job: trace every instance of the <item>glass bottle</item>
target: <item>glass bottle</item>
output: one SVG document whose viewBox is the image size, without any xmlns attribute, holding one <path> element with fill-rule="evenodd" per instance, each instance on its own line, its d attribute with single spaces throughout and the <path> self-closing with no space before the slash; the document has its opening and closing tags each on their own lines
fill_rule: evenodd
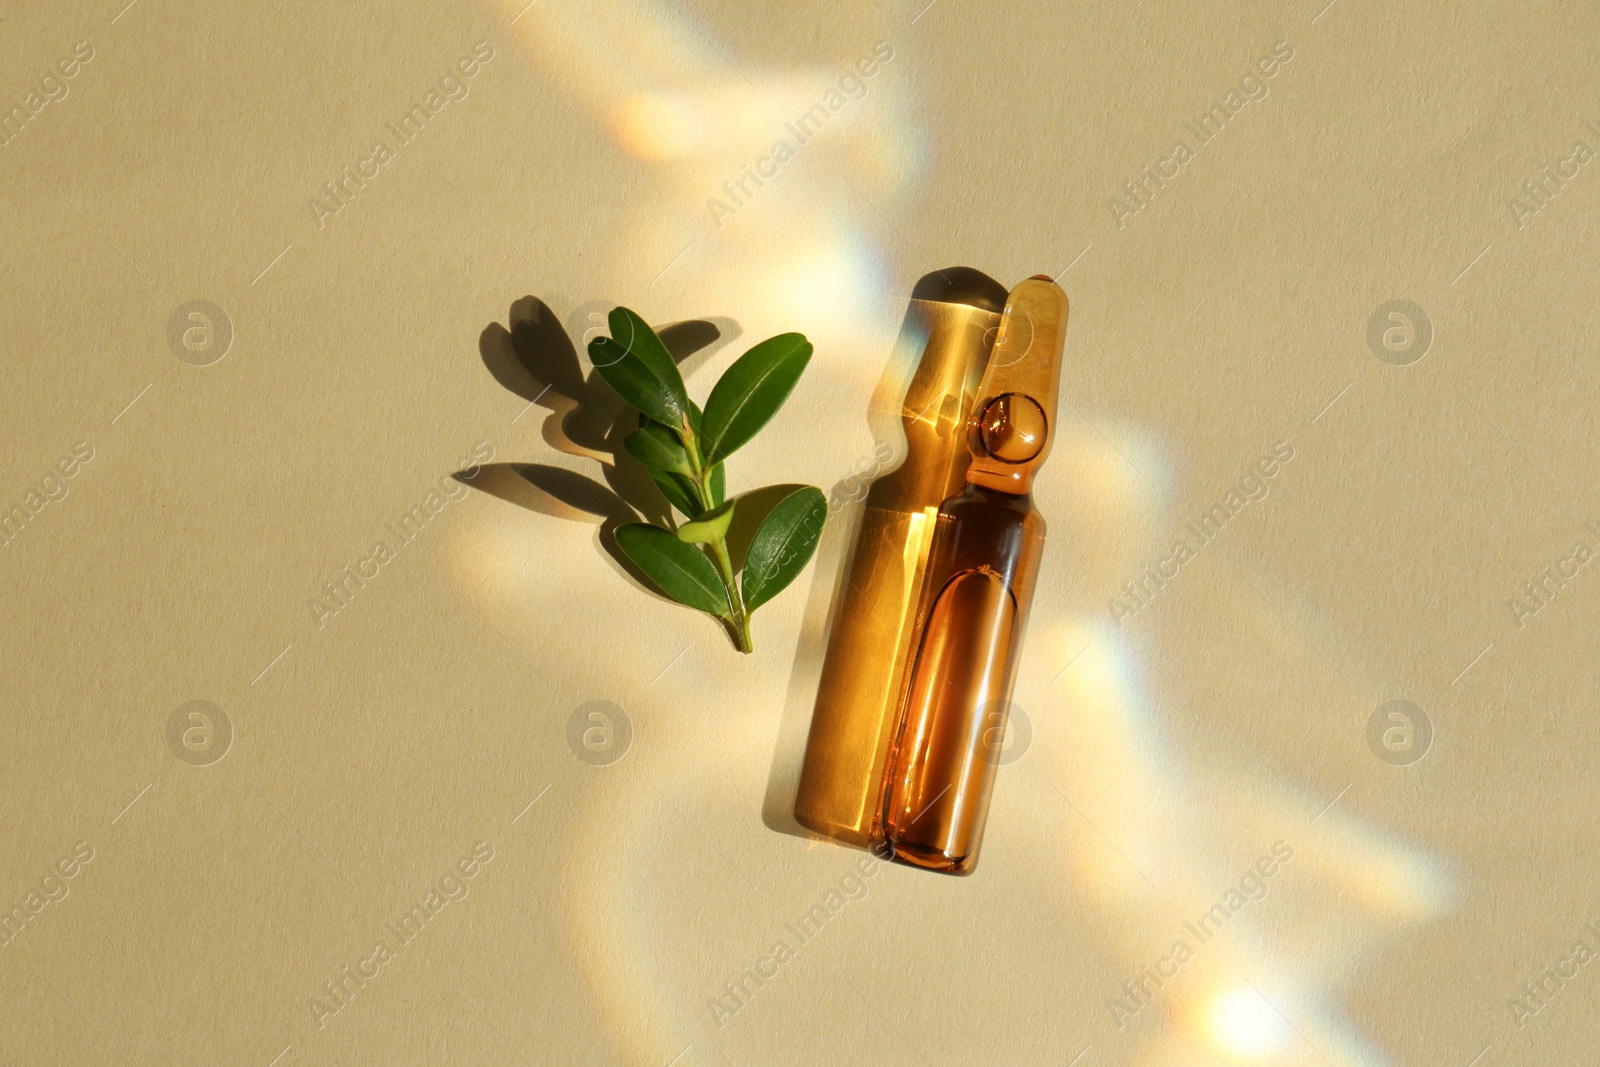
<svg viewBox="0 0 1600 1067">
<path fill-rule="evenodd" d="M 964 434 L 1008 295 L 1001 284 L 975 270 L 951 268 L 926 275 L 913 291 L 898 350 L 874 400 L 872 415 L 885 438 L 883 472 L 866 487 L 850 558 L 835 594 L 828 640 L 795 802 L 797 822 L 840 843 L 876 850 L 882 843 L 881 811 L 889 752 L 900 717 L 925 564 L 939 504 L 962 487 L 971 457 Z"/>
<path fill-rule="evenodd" d="M 1043 547 L 1045 524 L 1029 497 L 1033 478 L 1049 450 L 1068 309 L 1066 294 L 1048 278 L 1035 275 L 1011 291 L 966 434 L 971 457 L 962 490 L 941 503 L 934 524 L 913 636 L 916 648 L 906 682 L 899 726 L 885 774 L 882 831 L 889 855 L 898 862 L 949 874 L 970 875 L 977 861 L 1027 617 Z"/>
</svg>

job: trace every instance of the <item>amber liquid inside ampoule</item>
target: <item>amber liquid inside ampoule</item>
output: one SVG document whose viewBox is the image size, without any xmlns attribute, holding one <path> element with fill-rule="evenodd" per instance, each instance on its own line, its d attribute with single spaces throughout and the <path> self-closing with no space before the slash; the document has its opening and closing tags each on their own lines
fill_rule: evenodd
<svg viewBox="0 0 1600 1067">
<path fill-rule="evenodd" d="M 896 860 L 935 871 L 965 875 L 974 869 L 1003 738 L 1025 619 L 1044 539 L 1044 522 L 1027 497 L 969 484 L 963 493 L 946 501 L 939 510 L 927 572 L 921 638 L 906 692 L 905 710 L 891 758 L 884 809 L 884 834 Z"/>
</svg>

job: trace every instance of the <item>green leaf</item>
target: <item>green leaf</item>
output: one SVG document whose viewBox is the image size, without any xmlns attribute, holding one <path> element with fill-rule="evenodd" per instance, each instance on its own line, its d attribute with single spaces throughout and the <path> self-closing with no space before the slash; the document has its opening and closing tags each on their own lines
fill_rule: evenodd
<svg viewBox="0 0 1600 1067">
<path fill-rule="evenodd" d="M 691 479 L 685 476 L 651 468 L 647 468 L 649 475 L 671 505 L 684 515 L 692 518 L 698 516 L 704 509 L 699 505 Z"/>
<path fill-rule="evenodd" d="M 665 386 L 638 357 L 609 337 L 597 337 L 589 343 L 588 352 L 591 363 L 604 381 L 626 402 L 654 420 L 669 425 L 676 425 L 682 408 L 675 407 L 670 393 Z"/>
<path fill-rule="evenodd" d="M 616 531 L 617 542 L 625 554 L 650 577 L 663 592 L 680 603 L 722 618 L 728 617 L 731 613 L 726 590 L 712 562 L 700 548 L 681 541 L 669 531 L 651 524 L 632 523 L 619 526 Z"/>
<path fill-rule="evenodd" d="M 682 524 L 675 533 L 678 539 L 686 543 L 709 543 L 722 540 L 726 535 L 733 517 L 734 503 L 730 501 L 712 509 L 693 521 Z"/>
<path fill-rule="evenodd" d="M 747 612 L 751 612 L 781 592 L 805 567 L 814 552 L 827 516 L 827 500 L 820 489 L 807 486 L 792 493 L 775 506 L 753 536 L 745 558 L 742 587 Z"/>
<path fill-rule="evenodd" d="M 674 429 L 681 427 L 691 406 L 680 372 L 659 337 L 637 314 L 624 307 L 618 307 L 610 314 L 609 321 L 613 337 L 597 337 L 588 344 L 588 354 L 595 369 L 622 399 L 652 419 Z"/>
<path fill-rule="evenodd" d="M 624 449 L 648 468 L 686 475 L 692 474 L 692 467 L 688 453 L 677 436 L 660 423 L 650 420 L 624 438 L 623 445 Z"/>
<path fill-rule="evenodd" d="M 709 488 L 711 492 L 713 506 L 720 506 L 725 500 L 725 470 L 723 465 L 719 462 L 711 469 L 708 480 Z"/>
<path fill-rule="evenodd" d="M 607 317 L 612 338 L 629 351 L 637 355 L 656 376 L 669 385 L 675 384 L 675 394 L 680 400 L 680 406 L 687 409 L 689 404 L 680 374 L 670 353 L 654 330 L 637 313 L 626 307 L 618 305 Z"/>
<path fill-rule="evenodd" d="M 683 514 L 692 519 L 698 518 L 707 510 L 701 505 L 692 479 L 688 476 L 650 468 L 646 468 L 652 479 L 669 502 Z M 722 505 L 725 499 L 725 469 L 719 464 L 710 471 L 709 482 L 713 508 Z"/>
<path fill-rule="evenodd" d="M 785 402 L 812 355 L 813 346 L 801 333 L 785 333 L 760 342 L 735 361 L 716 384 L 706 402 L 702 433 L 702 454 L 707 462 L 718 462 L 750 440 Z"/>
</svg>

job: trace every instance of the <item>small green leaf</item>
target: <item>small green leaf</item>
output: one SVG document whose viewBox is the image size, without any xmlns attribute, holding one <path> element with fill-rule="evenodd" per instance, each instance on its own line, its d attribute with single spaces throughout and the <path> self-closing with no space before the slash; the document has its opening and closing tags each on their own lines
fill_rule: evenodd
<svg viewBox="0 0 1600 1067">
<path fill-rule="evenodd" d="M 688 453 L 679 438 L 660 423 L 650 420 L 623 440 L 624 449 L 648 468 L 686 475 L 693 473 Z"/>
<path fill-rule="evenodd" d="M 682 542 L 669 531 L 651 524 L 632 523 L 619 526 L 616 531 L 617 542 L 625 554 L 648 575 L 663 592 L 680 603 L 722 618 L 731 615 L 727 593 L 712 562 L 703 551 L 693 545 Z"/>
<path fill-rule="evenodd" d="M 639 358 L 611 338 L 597 337 L 588 344 L 588 356 L 598 374 L 623 400 L 654 420 L 669 425 L 677 425 L 682 408 L 675 405 L 669 390 L 646 366 Z"/>
<path fill-rule="evenodd" d="M 801 333 L 786 333 L 768 339 L 754 346 L 731 365 L 714 387 L 706 403 L 702 434 L 702 453 L 707 462 L 720 461 L 752 438 L 785 402 L 812 355 L 813 346 Z"/>
<path fill-rule="evenodd" d="M 707 510 L 701 504 L 692 479 L 688 476 L 650 468 L 646 468 L 652 479 L 670 503 L 686 516 L 692 519 L 697 518 Z M 713 508 L 720 506 L 725 500 L 725 469 L 719 464 L 712 468 L 709 479 Z"/>
<path fill-rule="evenodd" d="M 698 518 L 679 527 L 676 533 L 679 540 L 688 543 L 709 543 L 722 540 L 726 535 L 733 516 L 734 502 L 730 501 L 714 508 Z"/>
<path fill-rule="evenodd" d="M 758 528 L 746 553 L 742 585 L 746 611 L 751 612 L 781 592 L 805 567 L 814 552 L 827 516 L 827 500 L 820 489 L 808 486 L 795 491 L 778 503 Z"/>
<path fill-rule="evenodd" d="M 688 409 L 689 402 L 678 368 L 669 351 L 654 330 L 637 313 L 626 307 L 618 305 L 607 317 L 612 338 L 632 353 L 636 354 L 655 376 L 672 388 L 681 408 Z"/>
<path fill-rule="evenodd" d="M 691 479 L 685 476 L 651 468 L 647 468 L 649 475 L 671 505 L 684 515 L 692 518 L 697 516 L 704 510 L 698 503 Z"/>
<path fill-rule="evenodd" d="M 656 421 L 674 429 L 680 428 L 691 406 L 680 372 L 659 337 L 637 314 L 624 307 L 618 307 L 609 315 L 612 338 L 596 338 L 587 345 L 590 361 L 601 376 L 622 399 Z"/>
<path fill-rule="evenodd" d="M 711 492 L 713 506 L 720 506 L 725 500 L 725 467 L 719 462 L 711 469 L 708 480 L 709 488 Z"/>
</svg>

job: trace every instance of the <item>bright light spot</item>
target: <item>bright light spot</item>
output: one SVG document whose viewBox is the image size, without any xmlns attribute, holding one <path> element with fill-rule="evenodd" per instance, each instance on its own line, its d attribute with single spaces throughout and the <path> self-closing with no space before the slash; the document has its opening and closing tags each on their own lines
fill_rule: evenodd
<svg viewBox="0 0 1600 1067">
<path fill-rule="evenodd" d="M 1209 1006 L 1206 1019 L 1211 1041 L 1221 1051 L 1239 1059 L 1255 1059 L 1287 1046 L 1290 1032 L 1283 1019 L 1263 997 L 1250 987 L 1235 987 L 1218 995 Z"/>
<path fill-rule="evenodd" d="M 775 318 L 781 321 L 807 321 L 810 325 L 808 332 L 822 333 L 859 331 L 871 298 L 881 284 L 882 270 L 870 248 L 833 226 L 824 231 L 793 242 L 793 247 L 776 265 L 775 275 L 768 284 Z"/>
<path fill-rule="evenodd" d="M 699 140 L 699 125 L 693 110 L 680 99 L 645 93 L 628 95 L 613 114 L 613 130 L 619 142 L 636 158 L 657 162 L 682 158 L 692 151 Z"/>
</svg>

